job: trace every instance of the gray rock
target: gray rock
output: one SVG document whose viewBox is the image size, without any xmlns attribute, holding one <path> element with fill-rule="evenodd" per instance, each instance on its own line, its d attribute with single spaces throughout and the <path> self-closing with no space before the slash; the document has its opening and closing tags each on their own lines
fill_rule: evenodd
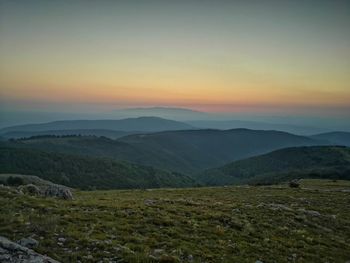
<svg viewBox="0 0 350 263">
<path fill-rule="evenodd" d="M 23 262 L 32 263 L 59 263 L 59 262 L 49 257 L 42 255 L 38 253 L 33 250 L 16 243 L 11 241 L 4 237 L 0 236 L 0 262 L 25 263 Z"/>
<path fill-rule="evenodd" d="M 18 191 L 26 194 L 39 196 L 40 194 L 41 196 L 41 191 L 39 187 L 33 184 L 28 184 L 26 185 L 22 185 L 18 187 Z"/>
<path fill-rule="evenodd" d="M 156 201 L 151 199 L 146 199 L 145 201 L 144 199 L 144 204 L 148 206 L 152 206 L 156 204 Z"/>
<path fill-rule="evenodd" d="M 29 237 L 30 238 L 24 238 L 20 239 L 17 243 L 21 245 L 22 246 L 29 248 L 33 248 L 37 247 L 39 243 L 38 241 L 34 239 Z"/>
<path fill-rule="evenodd" d="M 308 215 L 318 217 L 322 215 L 317 211 L 311 210 L 310 210 L 300 209 L 297 211 L 302 212 Z"/>
<path fill-rule="evenodd" d="M 159 255 L 165 252 L 164 251 L 163 249 L 154 249 L 153 252 L 154 255 Z"/>
<path fill-rule="evenodd" d="M 67 240 L 65 238 L 61 237 L 57 239 L 59 240 L 58 241 L 63 243 Z"/>
<path fill-rule="evenodd" d="M 322 215 L 317 211 L 309 210 L 307 210 L 306 213 L 312 216 L 317 216 L 317 217 Z"/>
<path fill-rule="evenodd" d="M 73 198 L 73 196 L 69 188 L 63 186 L 57 185 L 50 185 L 45 189 L 44 196 L 49 197 L 56 197 L 61 198 L 67 200 L 72 200 Z"/>
<path fill-rule="evenodd" d="M 292 211 L 294 210 L 285 205 L 281 204 L 277 204 L 271 203 L 273 204 L 269 204 L 270 209 L 275 211 L 278 210 Z"/>
</svg>

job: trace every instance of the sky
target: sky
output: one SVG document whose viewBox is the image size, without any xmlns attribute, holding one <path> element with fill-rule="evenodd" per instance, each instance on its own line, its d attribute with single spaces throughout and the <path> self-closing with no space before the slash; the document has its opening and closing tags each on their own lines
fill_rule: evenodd
<svg viewBox="0 0 350 263">
<path fill-rule="evenodd" d="M 287 115 L 342 118 L 350 116 L 350 1 L 324 0 L 263 1 L 245 0 L 156 1 L 108 0 L 92 1 L 64 0 L 56 1 L 0 0 L 0 110 L 4 112 L 19 110 L 44 112 L 109 110 L 115 108 L 166 106 L 171 107 L 182 107 L 210 112 L 229 112 L 247 114 Z"/>
</svg>

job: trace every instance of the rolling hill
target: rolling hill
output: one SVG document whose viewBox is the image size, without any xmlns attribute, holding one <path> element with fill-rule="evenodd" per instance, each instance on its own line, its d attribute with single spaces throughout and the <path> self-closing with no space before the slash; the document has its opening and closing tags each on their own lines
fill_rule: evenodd
<svg viewBox="0 0 350 263">
<path fill-rule="evenodd" d="M 326 130 L 324 129 L 314 127 L 295 125 L 276 123 L 261 122 L 257 121 L 239 120 L 196 120 L 194 121 L 187 121 L 186 123 L 198 128 L 207 129 L 232 129 L 243 128 L 257 130 L 276 130 L 290 133 L 300 135 L 308 135 L 323 132 Z"/>
<path fill-rule="evenodd" d="M 0 173 L 9 173 L 34 175 L 46 180 L 76 188 L 87 189 L 116 189 L 139 188 L 178 187 L 183 187 L 195 185 L 194 179 L 178 173 L 173 173 L 149 167 L 104 158 L 88 157 L 44 152 L 39 150 L 7 148 L 0 147 Z"/>
<path fill-rule="evenodd" d="M 282 149 L 266 154 L 230 163 L 222 167 L 208 170 L 195 176 L 197 180 L 207 185 L 219 185 L 249 183 L 261 183 L 266 184 L 275 183 L 298 178 L 313 178 L 350 179 L 350 148 L 338 146 L 315 146 L 311 147 L 297 147 Z"/>
<path fill-rule="evenodd" d="M 117 120 L 71 120 L 48 122 L 49 123 L 33 124 L 21 125 L 4 128 L 0 130 L 0 134 L 11 132 L 26 132 L 56 130 L 73 130 L 78 129 L 82 130 L 91 129 L 107 130 L 124 131 L 130 131 L 151 132 L 171 130 L 180 130 L 193 129 L 193 127 L 188 124 L 176 121 L 154 117 L 140 117 L 138 118 L 132 118 Z"/>
<path fill-rule="evenodd" d="M 230 161 L 246 158 L 268 152 L 277 149 L 294 146 L 323 144 L 321 142 L 304 137 L 276 131 L 265 131 L 242 129 L 234 129 L 232 130 L 203 130 L 181 131 L 171 131 L 159 133 L 140 135 L 132 135 L 120 138 L 118 141 L 123 142 L 138 148 L 138 149 L 160 154 L 162 159 L 177 160 L 176 164 L 168 167 L 162 166 L 163 162 L 158 164 L 151 164 L 161 167 L 184 172 L 193 172 L 226 163 Z"/>
<path fill-rule="evenodd" d="M 3 134 L 2 133 L 2 138 L 7 139 L 12 139 L 27 138 L 35 136 L 51 135 L 60 136 L 72 135 L 93 136 L 99 136 L 97 137 L 103 136 L 108 138 L 115 139 L 123 137 L 128 135 L 140 133 L 141 132 L 125 131 L 108 130 L 96 129 L 70 129 L 68 130 L 56 130 L 34 131 L 10 131 Z"/>
<path fill-rule="evenodd" d="M 350 132 L 330 132 L 328 133 L 324 133 L 311 136 L 311 138 L 320 140 L 324 140 L 328 141 L 333 144 L 339 145 L 350 146 Z"/>
<path fill-rule="evenodd" d="M 52 152 L 56 152 L 114 158 L 118 160 L 123 160 L 173 171 L 190 174 L 191 173 L 196 173 L 202 170 L 223 165 L 231 161 L 250 157 L 286 147 L 317 145 L 322 144 L 323 142 L 308 138 L 287 133 L 275 131 L 260 131 L 244 129 L 236 129 L 232 130 L 197 130 L 173 131 L 145 134 L 132 135 L 113 140 L 106 138 L 89 137 L 45 138 L 34 138 L 26 140 L 19 140 L 12 142 L 1 143 L 7 147 L 28 148 L 34 148 Z"/>
</svg>

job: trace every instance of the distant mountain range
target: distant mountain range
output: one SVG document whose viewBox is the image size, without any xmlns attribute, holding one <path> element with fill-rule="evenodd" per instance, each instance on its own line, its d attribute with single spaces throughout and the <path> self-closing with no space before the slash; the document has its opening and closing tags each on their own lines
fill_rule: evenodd
<svg viewBox="0 0 350 263">
<path fill-rule="evenodd" d="M 104 111 L 86 108 L 82 110 L 74 112 L 51 112 L 29 111 L 11 111 L 4 109 L 1 111 L 0 128 L 22 124 L 35 123 L 52 122 L 58 120 L 118 120 L 127 118 L 150 117 L 150 116 L 184 122 L 192 126 L 199 128 L 226 129 L 243 128 L 263 130 L 278 130 L 293 133 L 300 135 L 308 135 L 339 130 L 350 132 L 349 118 L 312 117 L 292 116 L 272 116 L 256 114 L 246 114 L 223 112 L 207 112 L 194 110 L 185 108 L 167 107 L 145 107 L 141 108 L 135 108 L 119 109 Z M 107 129 L 101 127 L 91 128 L 92 129 Z M 81 126 L 73 129 L 83 129 Z"/>
<path fill-rule="evenodd" d="M 318 128 L 314 127 L 291 125 L 286 124 L 270 123 L 253 121 L 237 120 L 197 120 L 195 121 L 187 121 L 188 124 L 198 128 L 215 129 L 229 129 L 244 128 L 256 130 L 275 130 L 287 132 L 299 135 L 309 135 L 323 132 L 325 130 Z"/>
<path fill-rule="evenodd" d="M 193 129 L 193 127 L 188 124 L 176 121 L 155 117 L 141 117 L 137 118 L 131 118 L 119 120 L 75 120 L 57 121 L 45 123 L 37 124 L 30 124 L 7 127 L 0 130 L 0 135 L 11 132 L 39 132 L 57 130 L 86 130 L 86 129 L 90 130 L 94 129 L 103 130 L 126 131 L 151 132 L 171 130 L 184 130 Z"/>
<path fill-rule="evenodd" d="M 196 185 L 194 180 L 187 176 L 177 173 L 173 173 L 161 170 L 151 167 L 137 165 L 104 158 L 88 157 L 55 153 L 45 152 L 33 149 L 20 149 L 0 147 L 0 173 L 23 174 L 35 175 L 43 179 L 53 182 L 76 188 L 85 189 L 115 189 L 138 188 L 179 187 L 186 187 Z"/>
<path fill-rule="evenodd" d="M 317 145 L 327 144 L 326 142 L 282 132 L 274 131 L 262 131 L 244 129 L 222 130 L 194 130 L 172 131 L 132 135 L 113 140 L 106 138 L 88 137 L 75 137 L 55 138 L 47 137 L 22 140 L 11 142 L 2 142 L 6 147 L 29 148 L 41 149 L 45 151 L 94 156 L 107 157 L 160 168 L 183 173 L 195 173 L 201 170 L 222 165 L 228 162 L 261 154 L 274 150 L 287 147 Z"/>
<path fill-rule="evenodd" d="M 224 185 L 250 183 L 257 184 L 269 184 L 282 182 L 298 178 L 317 178 L 340 179 L 350 180 L 350 148 L 337 146 L 316 146 L 312 147 L 297 147 L 282 149 L 266 154 L 242 160 L 235 161 L 218 168 L 210 169 L 195 176 L 197 180 L 206 185 Z"/>
<path fill-rule="evenodd" d="M 198 120 L 182 122 L 156 117 L 138 117 L 132 118 L 112 120 L 67 120 L 42 123 L 12 126 L 0 129 L 0 137 L 3 139 L 28 137 L 40 135 L 88 135 L 103 136 L 114 139 L 128 135 L 149 132 L 154 132 L 178 130 L 205 129 L 219 129 L 224 130 L 241 128 L 257 130 L 277 130 L 305 136 L 313 136 L 312 138 L 330 141 L 330 142 L 350 145 L 349 132 L 337 132 L 321 133 L 322 129 L 311 127 L 250 121 L 232 120 Z M 136 109 L 118 110 L 130 115 L 137 115 L 143 112 L 145 114 L 154 114 L 171 116 L 176 118 L 176 114 L 181 115 L 195 115 L 198 117 L 206 113 L 197 112 L 185 109 L 163 108 L 134 108 Z"/>
<path fill-rule="evenodd" d="M 150 116 L 181 121 L 198 120 L 210 118 L 211 114 L 205 112 L 197 111 L 190 109 L 183 108 L 165 107 L 138 107 L 140 108 L 135 108 L 119 109 L 112 112 L 114 118 L 133 118 L 146 116 Z"/>
</svg>

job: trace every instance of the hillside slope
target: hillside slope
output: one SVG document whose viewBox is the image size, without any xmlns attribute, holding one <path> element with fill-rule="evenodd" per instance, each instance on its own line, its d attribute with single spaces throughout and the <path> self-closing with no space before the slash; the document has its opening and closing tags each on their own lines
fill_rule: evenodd
<svg viewBox="0 0 350 263">
<path fill-rule="evenodd" d="M 16 193 L 0 186 L 0 231 L 1 235 L 18 241 L 24 237 L 40 238 L 36 250 L 62 262 L 150 262 L 181 262 L 185 263 L 210 262 L 229 263 L 233 262 L 244 263 L 274 262 L 283 263 L 318 263 L 323 262 L 342 263 L 347 262 L 350 257 L 350 245 L 349 241 L 350 221 L 349 199 L 350 181 L 310 180 L 302 180 L 300 189 L 293 189 L 285 185 L 262 187 L 223 187 L 176 189 L 158 189 L 150 191 L 123 190 L 101 191 L 75 191 L 73 200 L 62 201 L 61 199 L 36 197 Z M 57 240 L 63 237 L 64 243 Z"/>
<path fill-rule="evenodd" d="M 187 124 L 181 122 L 165 119 L 154 117 L 141 117 L 137 118 L 132 118 L 117 120 L 75 120 L 57 121 L 46 123 L 21 125 L 4 128 L 0 130 L 0 135 L 11 131 L 26 132 L 56 130 L 90 129 L 114 130 L 121 131 L 135 131 L 150 132 L 172 130 L 179 130 L 192 129 L 193 127 Z"/>
<path fill-rule="evenodd" d="M 85 137 L 51 138 L 36 138 L 11 142 L 2 143 L 10 147 L 20 147 L 41 149 L 47 151 L 96 156 L 112 158 L 160 168 L 183 173 L 195 173 L 205 169 L 219 166 L 235 160 L 246 158 L 282 148 L 295 146 L 316 145 L 322 144 L 322 142 L 305 137 L 293 135 L 288 133 L 273 131 L 261 131 L 242 129 L 237 129 L 233 130 L 200 130 L 172 131 L 147 134 L 132 135 L 121 138 L 117 140 L 111 140 L 107 138 Z"/>
<path fill-rule="evenodd" d="M 85 137 L 51 138 L 35 138 L 27 140 L 23 140 L 7 143 L 8 146 L 15 147 L 35 148 L 47 151 L 75 154 L 79 154 L 112 158 L 120 160 L 130 161 L 136 163 L 184 173 L 195 173 L 205 169 L 219 166 L 235 160 L 246 158 L 286 147 L 316 145 L 322 144 L 322 142 L 305 137 L 293 135 L 288 133 L 273 131 L 261 131 L 242 129 L 236 129 L 234 130 L 194 130 L 161 132 L 157 133 L 133 135 L 123 137 L 117 140 L 111 140 L 107 138 Z"/>
<path fill-rule="evenodd" d="M 327 146 L 315 146 L 313 147 L 299 147 L 282 149 L 267 154 L 233 162 L 218 168 L 208 170 L 195 176 L 195 178 L 207 185 L 219 185 L 245 183 L 276 183 L 287 180 L 298 178 L 321 178 L 344 179 L 350 179 L 350 148 L 345 147 Z"/>
<path fill-rule="evenodd" d="M 285 124 L 274 123 L 253 121 L 243 120 L 199 120 L 197 121 L 187 121 L 186 123 L 198 128 L 205 129 L 232 129 L 243 128 L 257 130 L 276 130 L 280 131 L 287 132 L 299 135 L 307 135 L 324 132 L 325 130 L 321 128 L 314 127 Z"/>
<path fill-rule="evenodd" d="M 350 146 L 350 132 L 331 132 L 327 133 L 324 133 L 311 136 L 310 137 L 314 139 L 320 140 L 324 140 L 328 141 L 333 144 L 339 145 Z"/>
<path fill-rule="evenodd" d="M 10 131 L 3 134 L 1 136 L 5 139 L 12 139 L 27 138 L 35 136 L 53 135 L 58 136 L 76 135 L 87 136 L 98 136 L 98 137 L 102 136 L 113 139 L 121 138 L 122 137 L 133 134 L 141 133 L 142 132 L 132 131 L 118 131 L 114 130 L 92 129 L 68 129 L 66 130 L 55 130 L 33 131 Z"/>
<path fill-rule="evenodd" d="M 141 135 L 132 135 L 120 138 L 118 141 L 123 142 L 138 148 L 141 151 L 147 151 L 153 153 L 157 153 L 162 159 L 171 160 L 176 160 L 175 165 L 161 166 L 168 163 L 165 161 L 153 165 L 185 172 L 195 172 L 200 170 L 225 164 L 230 161 L 241 159 L 257 155 L 281 148 L 294 146 L 323 144 L 322 142 L 304 137 L 277 131 L 266 131 L 242 129 L 235 129 L 231 130 L 201 130 L 179 131 L 172 131 Z"/>
<path fill-rule="evenodd" d="M 88 189 L 92 188 L 103 189 L 147 188 L 170 187 L 181 187 L 192 186 L 195 184 L 193 179 L 181 174 L 168 172 L 149 167 L 107 159 L 88 157 L 69 155 L 58 153 L 49 153 L 37 150 L 29 149 L 4 148 L 0 147 L 0 173 L 14 173 L 35 175 L 46 180 L 76 188 Z"/>
</svg>

